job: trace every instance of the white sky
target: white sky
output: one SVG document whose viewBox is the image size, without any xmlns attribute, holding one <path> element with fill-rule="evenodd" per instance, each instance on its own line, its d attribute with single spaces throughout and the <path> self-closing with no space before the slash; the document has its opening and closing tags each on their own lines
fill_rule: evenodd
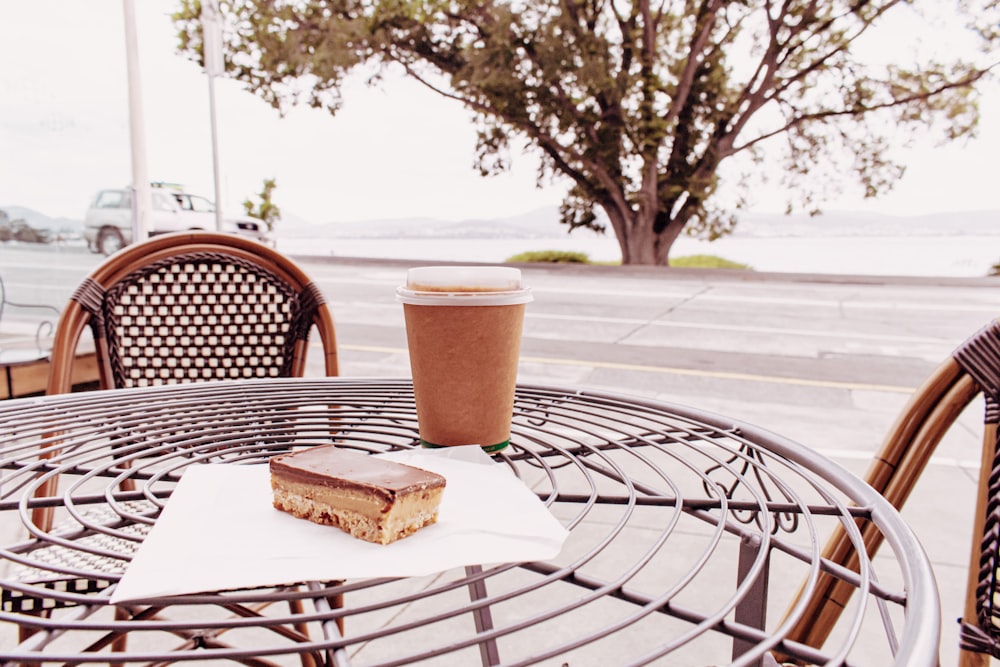
<svg viewBox="0 0 1000 667">
<path fill-rule="evenodd" d="M 409 82 L 395 79 L 376 89 L 360 84 L 348 91 L 343 109 L 336 115 L 299 107 L 283 117 L 234 81 L 216 79 L 216 103 L 224 211 L 236 214 L 244 198 L 258 193 L 265 178 L 277 178 L 276 201 L 286 218 L 296 216 L 316 223 L 402 217 L 485 218 L 518 214 L 560 202 L 565 185 L 535 188 L 535 157 L 516 155 L 512 173 L 483 179 L 473 169 L 475 137 L 469 114 L 456 103 L 438 97 Z M 132 180 L 123 0 L 0 0 L 0 205 L 22 205 L 52 216 L 81 217 L 92 195 L 101 188 L 124 186 Z M 135 0 L 149 179 L 181 183 L 193 191 L 214 198 L 208 84 L 200 68 L 176 54 L 174 29 L 169 17 L 176 0 Z M 825 208 L 872 210 L 895 214 L 1000 208 L 995 177 L 1000 144 L 1000 96 L 994 91 L 985 105 L 979 139 L 941 149 L 908 150 L 909 172 L 894 192 L 874 203 L 848 197 Z M 780 197 L 761 191 L 756 210 L 781 210 Z"/>
</svg>

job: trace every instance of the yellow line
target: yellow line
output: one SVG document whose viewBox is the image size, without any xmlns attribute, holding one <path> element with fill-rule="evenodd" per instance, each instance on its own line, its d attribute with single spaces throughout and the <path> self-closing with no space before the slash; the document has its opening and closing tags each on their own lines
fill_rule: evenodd
<svg viewBox="0 0 1000 667">
<path fill-rule="evenodd" d="M 646 365 L 556 358 L 522 356 L 520 361 L 553 365 L 576 366 L 697 377 L 758 382 L 786 385 L 855 390 L 876 391 L 908 394 L 913 392 L 914 387 L 792 378 L 720 371 L 710 371 Z M 407 350 L 402 348 L 356 345 L 339 345 L 343 349 L 364 352 L 379 352 L 391 354 L 406 354 Z"/>
<path fill-rule="evenodd" d="M 607 362 L 596 362 L 576 360 L 545 358 L 522 357 L 521 361 L 529 361 L 548 364 L 590 366 L 591 367 L 688 376 L 749 381 L 802 386 L 905 393 L 912 393 L 913 387 L 804 379 L 718 371 L 711 371 Z"/>
<path fill-rule="evenodd" d="M 364 352 L 380 352 L 390 354 L 407 354 L 409 350 L 402 348 L 388 347 L 345 344 L 338 344 L 338 348 Z"/>
</svg>

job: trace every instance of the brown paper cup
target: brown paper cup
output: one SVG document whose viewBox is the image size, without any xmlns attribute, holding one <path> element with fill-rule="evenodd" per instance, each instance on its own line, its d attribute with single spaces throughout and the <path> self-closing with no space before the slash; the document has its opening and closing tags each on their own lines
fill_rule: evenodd
<svg viewBox="0 0 1000 667">
<path fill-rule="evenodd" d="M 437 447 L 477 444 L 489 452 L 499 451 L 509 444 L 511 422 L 525 306 L 532 298 L 529 289 L 521 286 L 520 270 L 506 267 L 418 267 L 408 272 L 406 285 L 397 289 L 397 296 L 403 305 L 421 444 L 427 447 Z"/>
</svg>

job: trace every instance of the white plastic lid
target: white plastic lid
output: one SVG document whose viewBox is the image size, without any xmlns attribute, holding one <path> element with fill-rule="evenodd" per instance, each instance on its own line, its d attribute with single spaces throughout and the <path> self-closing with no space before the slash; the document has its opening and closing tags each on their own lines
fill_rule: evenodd
<svg viewBox="0 0 1000 667">
<path fill-rule="evenodd" d="M 487 266 L 426 266 L 408 269 L 405 288 L 417 291 L 454 292 L 511 291 L 521 288 L 521 272 L 518 268 Z"/>
<path fill-rule="evenodd" d="M 519 269 L 508 267 L 482 266 L 428 266 L 408 269 L 406 284 L 397 288 L 397 299 L 404 303 L 419 305 L 512 305 L 530 302 L 533 298 L 529 289 L 521 284 L 521 273 Z"/>
</svg>

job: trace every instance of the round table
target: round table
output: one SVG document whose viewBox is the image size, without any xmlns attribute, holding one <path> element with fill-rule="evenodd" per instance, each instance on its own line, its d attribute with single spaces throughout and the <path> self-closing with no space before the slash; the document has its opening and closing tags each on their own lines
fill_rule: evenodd
<svg viewBox="0 0 1000 667">
<path fill-rule="evenodd" d="M 253 664 L 404 665 L 519 665 L 772 664 L 770 655 L 817 664 L 936 665 L 940 629 L 937 591 L 926 554 L 896 511 L 855 476 L 801 445 L 737 420 L 643 398 L 544 386 L 518 386 L 510 446 L 493 459 L 519 477 L 571 532 L 559 556 L 549 561 L 470 565 L 421 577 L 299 582 L 289 586 L 199 593 L 115 607 L 107 599 L 186 468 L 204 463 L 263 465 L 275 454 L 328 442 L 370 453 L 416 447 L 418 439 L 411 383 L 407 380 L 324 378 L 205 383 L 17 399 L 0 405 L 0 534 L 1 620 L 24 628 L 22 637 L 2 637 L 0 656 L 9 663 L 46 660 L 75 664 L 101 659 L 128 662 L 235 660 Z M 857 589 L 829 645 L 818 649 L 782 641 L 798 610 L 798 591 L 810 592 L 823 569 L 853 582 Z M 887 544 L 873 561 L 864 556 L 857 574 L 820 561 L 821 548 L 832 526 L 844 522 L 857 537 L 856 521 L 874 521 Z M 59 492 L 35 498 L 47 480 L 59 477 Z M 45 507 L 57 516 L 52 528 L 38 528 Z"/>
</svg>

